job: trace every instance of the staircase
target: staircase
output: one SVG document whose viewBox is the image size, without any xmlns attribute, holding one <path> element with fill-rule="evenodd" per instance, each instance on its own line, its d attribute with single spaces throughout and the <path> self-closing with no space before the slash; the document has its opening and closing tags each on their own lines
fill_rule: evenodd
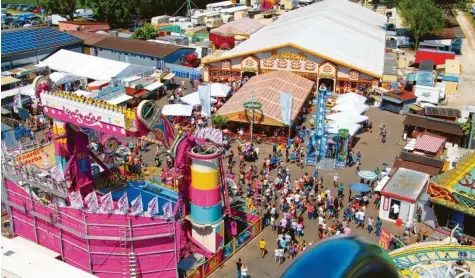
<svg viewBox="0 0 475 278">
<path fill-rule="evenodd" d="M 124 227 L 122 231 L 122 236 L 120 242 L 120 248 L 121 258 L 126 258 L 125 254 L 128 254 L 127 243 L 127 239 L 129 238 L 129 229 L 128 227 Z M 121 264 L 121 277 L 126 278 L 130 278 L 129 259 L 128 255 L 127 256 L 127 260 L 124 259 Z"/>
<path fill-rule="evenodd" d="M 138 277 L 137 274 L 137 264 L 136 257 L 135 253 L 132 252 L 128 254 L 128 258 L 129 272 L 129 276 L 127 277 L 134 278 Z"/>
</svg>

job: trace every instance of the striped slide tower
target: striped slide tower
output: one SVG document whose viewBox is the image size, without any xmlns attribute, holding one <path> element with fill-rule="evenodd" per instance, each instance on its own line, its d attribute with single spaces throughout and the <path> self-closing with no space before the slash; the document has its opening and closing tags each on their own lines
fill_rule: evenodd
<svg viewBox="0 0 475 278">
<path fill-rule="evenodd" d="M 190 208 L 190 215 L 192 226 L 192 237 L 210 252 L 214 253 L 224 246 L 224 226 L 223 213 L 222 186 L 220 182 L 220 160 L 222 156 L 222 149 L 218 147 L 209 145 L 193 147 L 187 154 L 192 159 L 191 170 L 191 176 L 190 197 L 191 201 Z"/>
</svg>

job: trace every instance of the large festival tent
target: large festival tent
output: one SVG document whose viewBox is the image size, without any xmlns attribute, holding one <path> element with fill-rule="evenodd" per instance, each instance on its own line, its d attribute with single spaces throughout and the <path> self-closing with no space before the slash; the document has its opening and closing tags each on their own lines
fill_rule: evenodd
<svg viewBox="0 0 475 278">
<path fill-rule="evenodd" d="M 48 66 L 51 70 L 63 72 L 68 74 L 95 80 L 110 80 L 113 78 L 120 79 L 135 75 L 139 75 L 147 72 L 151 72 L 152 68 L 112 60 L 80 53 L 63 49 L 62 49 L 41 62 L 40 66 Z"/>
</svg>

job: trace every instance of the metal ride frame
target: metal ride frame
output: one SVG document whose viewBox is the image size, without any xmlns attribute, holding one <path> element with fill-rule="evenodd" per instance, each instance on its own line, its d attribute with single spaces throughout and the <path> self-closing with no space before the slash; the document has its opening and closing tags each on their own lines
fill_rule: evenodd
<svg viewBox="0 0 475 278">
<path fill-rule="evenodd" d="M 432 261 L 456 261 L 460 260 L 469 261 L 475 261 L 475 248 L 471 246 L 468 246 L 452 244 L 450 245 L 419 247 L 413 249 L 398 251 L 391 252 L 390 256 L 393 260 L 395 264 L 398 269 L 407 269 L 414 266 L 422 263 L 426 263 Z M 461 257 L 459 252 L 464 252 L 468 255 Z"/>
<path fill-rule="evenodd" d="M 81 269 L 86 270 L 93 274 L 105 273 L 119 275 L 123 277 L 137 277 L 136 273 L 145 274 L 159 273 L 166 271 L 177 271 L 177 255 L 176 221 L 153 222 L 141 224 L 133 224 L 132 218 L 128 216 L 125 225 L 88 222 L 87 213 L 84 213 L 83 219 L 76 218 L 60 210 L 56 204 L 54 207 L 46 206 L 33 199 L 30 186 L 30 194 L 22 194 L 9 189 L 7 185 L 7 180 L 24 186 L 31 185 L 57 197 L 65 198 L 65 193 L 52 189 L 48 183 L 40 183 L 26 175 L 23 168 L 13 167 L 3 162 L 2 167 L 2 202 L 6 205 L 13 234 L 18 234 L 28 238 L 23 232 L 15 228 L 16 223 L 21 223 L 34 229 L 34 242 L 42 246 L 39 233 L 48 234 L 49 237 L 59 241 L 59 252 L 63 260 Z M 137 271 L 136 256 L 158 255 L 173 252 L 175 260 L 173 268 L 145 271 Z M 148 252 L 135 252 L 134 243 L 153 239 L 166 238 L 173 238 L 173 249 Z M 103 257 L 104 255 L 108 257 L 113 256 L 120 256 L 122 271 L 93 270 L 94 256 Z M 91 241 L 119 242 L 120 246 L 118 252 L 101 252 L 91 251 Z M 65 255 L 65 244 L 87 253 L 89 262 L 87 266 L 76 261 L 69 256 Z M 113 229 L 119 231 L 122 235 L 110 236 L 93 235 L 89 232 L 91 227 L 98 229 Z M 86 241 L 87 249 L 63 237 L 63 233 L 67 233 L 82 241 Z M 57 234 L 49 230 L 39 227 L 38 220 L 50 227 L 57 228 Z M 149 235 L 134 236 L 134 230 L 150 230 Z M 10 200 L 11 198 L 22 199 L 23 206 Z M 72 221 L 76 222 L 76 227 L 83 227 L 78 230 L 68 226 Z M 50 211 L 49 217 L 36 211 Z M 154 233 L 158 229 L 163 232 Z M 32 218 L 32 223 L 26 220 Z"/>
</svg>

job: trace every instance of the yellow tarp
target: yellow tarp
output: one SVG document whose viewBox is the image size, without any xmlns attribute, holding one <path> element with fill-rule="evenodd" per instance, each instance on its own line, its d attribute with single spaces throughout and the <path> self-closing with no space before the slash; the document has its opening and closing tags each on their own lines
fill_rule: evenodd
<svg viewBox="0 0 475 278">
<path fill-rule="evenodd" d="M 454 75 L 459 76 L 460 74 L 460 65 L 459 61 L 450 59 L 447 59 L 445 65 L 445 75 Z"/>
<path fill-rule="evenodd" d="M 6 77 L 1 77 L 1 86 L 2 86 L 18 82 L 20 81 L 19 79 L 9 76 L 4 76 Z"/>
<path fill-rule="evenodd" d="M 22 162 L 22 164 L 33 164 L 41 168 L 45 168 L 56 164 L 54 153 L 55 153 L 53 142 L 47 145 L 37 149 L 26 152 L 20 157 L 20 155 L 16 156 L 16 160 Z"/>
<path fill-rule="evenodd" d="M 445 87 L 445 94 L 448 95 L 452 95 L 456 94 L 457 88 L 458 83 L 457 82 L 453 82 L 445 81 L 446 86 Z"/>
</svg>

